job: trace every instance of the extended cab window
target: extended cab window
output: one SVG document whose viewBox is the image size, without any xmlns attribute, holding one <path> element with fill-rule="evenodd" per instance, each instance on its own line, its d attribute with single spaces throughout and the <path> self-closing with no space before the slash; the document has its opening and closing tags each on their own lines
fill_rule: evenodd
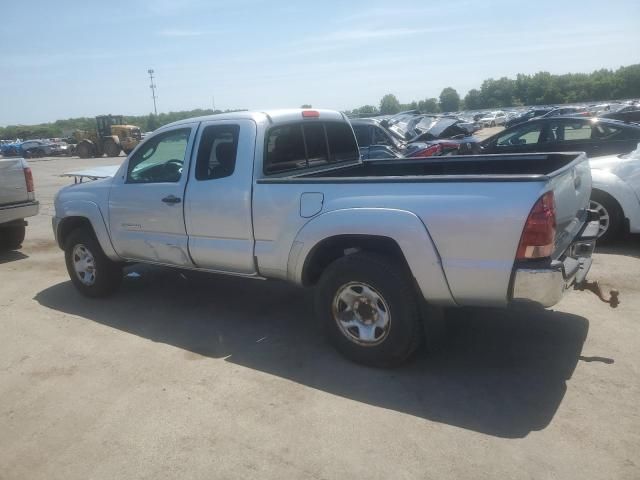
<svg viewBox="0 0 640 480">
<path fill-rule="evenodd" d="M 306 168 L 331 163 L 358 160 L 359 152 L 353 132 L 349 125 L 344 122 L 303 122 L 271 128 L 267 135 L 265 149 L 264 173 L 269 174 Z"/>
<path fill-rule="evenodd" d="M 237 125 L 209 125 L 203 131 L 200 140 L 196 165 L 196 180 L 206 180 L 223 178 L 233 174 L 235 168 L 238 143 L 238 139 L 240 127 Z"/>
<path fill-rule="evenodd" d="M 191 128 L 185 128 L 170 131 L 159 135 L 147 141 L 129 160 L 127 175 L 127 183 L 145 183 L 178 182 L 182 175 L 183 165 Z"/>
</svg>

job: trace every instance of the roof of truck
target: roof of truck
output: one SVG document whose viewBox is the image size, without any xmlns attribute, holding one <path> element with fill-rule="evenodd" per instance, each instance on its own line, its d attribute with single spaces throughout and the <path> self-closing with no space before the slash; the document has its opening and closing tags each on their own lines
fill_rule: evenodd
<svg viewBox="0 0 640 480">
<path fill-rule="evenodd" d="M 251 119 L 257 122 L 268 121 L 272 123 L 285 123 L 304 119 L 303 112 L 317 112 L 317 116 L 309 117 L 309 121 L 317 118 L 321 120 L 347 121 L 347 117 L 338 111 L 323 109 L 312 109 L 280 109 L 257 111 L 241 111 L 208 115 L 180 120 L 161 127 L 163 128 L 196 122 L 227 120 Z"/>
</svg>

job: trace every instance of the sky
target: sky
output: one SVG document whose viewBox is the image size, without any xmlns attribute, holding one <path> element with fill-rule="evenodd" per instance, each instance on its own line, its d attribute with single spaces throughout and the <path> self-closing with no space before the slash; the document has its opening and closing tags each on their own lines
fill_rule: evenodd
<svg viewBox="0 0 640 480">
<path fill-rule="evenodd" d="M 640 63 L 640 0 L 631 0 L 441 1 L 416 0 L 392 1 L 365 0 L 339 1 L 219 0 L 25 1 L 4 3 L 0 31 L 0 125 L 31 124 L 66 118 L 104 114 L 144 115 L 154 111 L 147 70 L 155 69 L 159 112 L 208 108 L 228 109 L 235 108 L 260 109 L 296 107 L 308 103 L 317 108 L 350 109 L 367 104 L 378 105 L 383 94 L 394 93 L 403 103 L 438 96 L 444 87 L 452 86 L 463 96 L 486 79 L 545 70 L 553 73 L 584 72 Z"/>
</svg>

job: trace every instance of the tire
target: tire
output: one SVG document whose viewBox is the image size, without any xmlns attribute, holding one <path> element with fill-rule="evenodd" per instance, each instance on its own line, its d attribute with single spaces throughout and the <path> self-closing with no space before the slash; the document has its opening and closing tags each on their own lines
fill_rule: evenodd
<svg viewBox="0 0 640 480">
<path fill-rule="evenodd" d="M 600 223 L 601 225 L 597 243 L 602 244 L 608 243 L 620 237 L 622 232 L 624 217 L 623 211 L 618 203 L 613 197 L 606 193 L 598 190 L 593 190 L 591 196 L 590 209 L 599 211 L 601 215 Z"/>
<path fill-rule="evenodd" d="M 88 297 L 105 297 L 114 293 L 119 287 L 122 281 L 122 266 L 108 258 L 104 253 L 93 233 L 84 227 L 71 232 L 65 243 L 65 262 L 71 281 L 80 293 Z M 76 262 L 80 263 L 79 268 L 84 269 L 84 273 L 77 273 L 76 268 Z"/>
<path fill-rule="evenodd" d="M 495 127 L 496 125 L 495 121 L 493 121 L 490 123 L 490 127 Z"/>
<path fill-rule="evenodd" d="M 409 274 L 405 268 L 392 259 L 374 253 L 355 253 L 336 260 L 323 272 L 315 291 L 315 311 L 330 341 L 338 351 L 351 360 L 365 365 L 379 367 L 392 367 L 404 363 L 418 347 L 424 338 L 419 297 Z M 353 301 L 349 310 L 343 298 Z M 345 320 L 339 321 L 337 314 L 342 314 Z"/>
<path fill-rule="evenodd" d="M 116 157 L 120 155 L 121 151 L 121 147 L 113 139 L 109 138 L 104 141 L 103 146 L 103 150 L 107 157 Z"/>
<path fill-rule="evenodd" d="M 21 247 L 25 237 L 26 229 L 24 225 L 17 225 L 13 226 L 4 227 L 0 228 L 0 250 L 16 250 Z"/>
<path fill-rule="evenodd" d="M 93 146 L 90 143 L 86 142 L 82 142 L 77 145 L 77 146 L 75 150 L 76 153 L 79 157 L 84 159 L 92 157 L 94 152 Z"/>
</svg>

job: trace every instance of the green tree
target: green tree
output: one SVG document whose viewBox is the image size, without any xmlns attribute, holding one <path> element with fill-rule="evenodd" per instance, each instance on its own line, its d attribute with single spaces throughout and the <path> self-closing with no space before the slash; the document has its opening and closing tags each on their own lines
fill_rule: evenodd
<svg viewBox="0 0 640 480">
<path fill-rule="evenodd" d="M 378 113 L 378 110 L 375 106 L 371 105 L 365 105 L 360 107 L 353 110 L 352 113 L 358 115 L 370 115 Z"/>
<path fill-rule="evenodd" d="M 467 94 L 464 99 L 465 108 L 469 110 L 476 110 L 480 109 L 485 108 L 484 103 L 481 92 L 477 89 L 471 89 Z"/>
<path fill-rule="evenodd" d="M 306 109 L 312 108 L 312 105 L 310 104 L 304 104 L 299 108 Z"/>
<path fill-rule="evenodd" d="M 503 76 L 502 78 L 495 80 L 491 78 L 484 81 L 481 87 L 480 92 L 483 108 L 502 107 L 513 106 L 515 101 L 514 96 L 516 88 L 516 81 Z"/>
<path fill-rule="evenodd" d="M 400 112 L 400 103 L 396 96 L 392 94 L 387 94 L 381 99 L 379 112 L 384 115 L 395 114 Z"/>
<path fill-rule="evenodd" d="M 418 102 L 418 108 L 421 112 L 426 113 L 438 113 L 439 111 L 438 100 L 435 98 L 428 98 Z"/>
<path fill-rule="evenodd" d="M 146 123 L 146 131 L 152 131 L 156 130 L 159 126 L 158 121 L 155 115 L 153 114 L 149 114 Z"/>
<path fill-rule="evenodd" d="M 442 112 L 449 112 L 458 111 L 460 104 L 460 97 L 456 90 L 451 87 L 447 87 L 442 90 L 439 98 L 440 100 L 440 108 Z"/>
</svg>

